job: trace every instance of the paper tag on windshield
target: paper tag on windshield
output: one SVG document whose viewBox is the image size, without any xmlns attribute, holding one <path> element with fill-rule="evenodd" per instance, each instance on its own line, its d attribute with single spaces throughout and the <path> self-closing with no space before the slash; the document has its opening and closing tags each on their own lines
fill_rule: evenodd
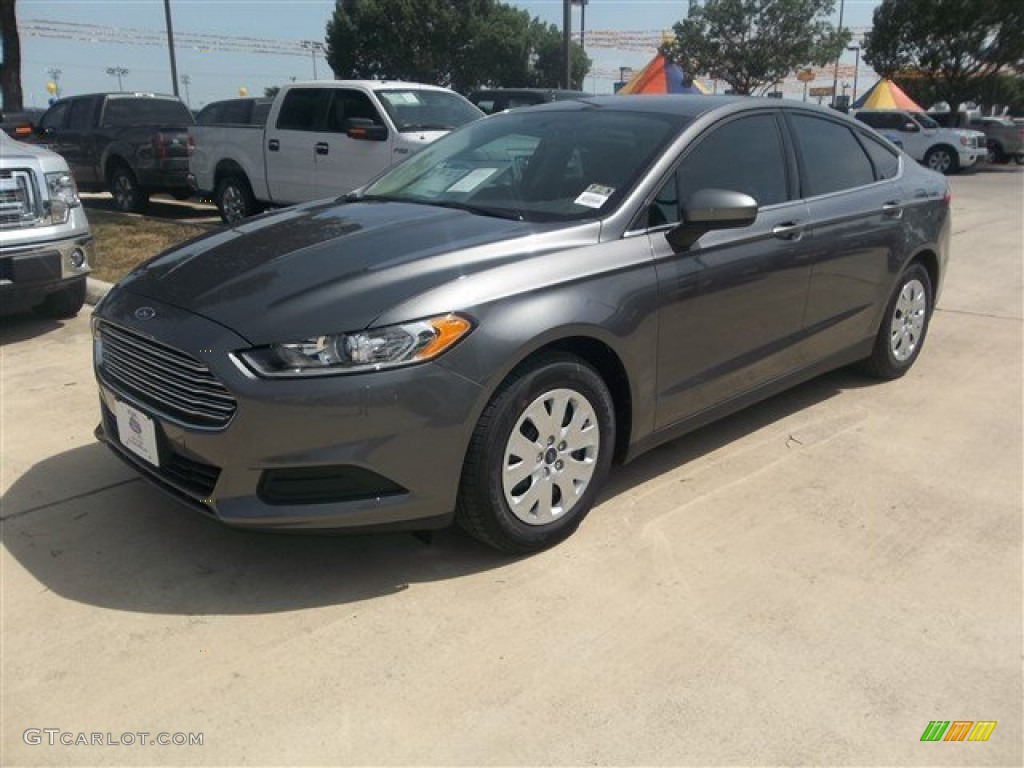
<svg viewBox="0 0 1024 768">
<path fill-rule="evenodd" d="M 475 189 L 498 170 L 497 168 L 479 168 L 468 173 L 448 188 L 447 192 L 469 192 Z"/>
<path fill-rule="evenodd" d="M 585 206 L 591 208 L 600 208 L 614 192 L 613 188 L 596 184 L 592 184 L 577 197 L 573 204 Z"/>
</svg>

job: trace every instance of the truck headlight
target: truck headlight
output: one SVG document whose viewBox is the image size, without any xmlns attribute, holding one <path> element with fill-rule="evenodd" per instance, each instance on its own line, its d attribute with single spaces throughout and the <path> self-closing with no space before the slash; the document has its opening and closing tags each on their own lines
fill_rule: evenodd
<svg viewBox="0 0 1024 768">
<path fill-rule="evenodd" d="M 45 176 L 49 194 L 49 207 L 50 223 L 56 225 L 67 223 L 71 209 L 81 204 L 74 180 L 70 173 L 62 171 L 53 173 L 47 173 Z"/>
</svg>

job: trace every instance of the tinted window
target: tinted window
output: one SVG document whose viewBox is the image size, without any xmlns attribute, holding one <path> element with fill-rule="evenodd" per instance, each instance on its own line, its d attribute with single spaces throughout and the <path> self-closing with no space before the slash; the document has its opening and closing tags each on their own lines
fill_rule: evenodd
<svg viewBox="0 0 1024 768">
<path fill-rule="evenodd" d="M 681 195 L 684 200 L 692 193 L 701 189 L 714 188 L 737 191 L 752 196 L 761 207 L 783 202 L 788 198 L 785 157 L 776 121 L 772 115 L 764 114 L 737 119 L 715 128 L 694 147 L 681 163 L 679 180 Z"/>
<path fill-rule="evenodd" d="M 876 129 L 884 129 L 899 130 L 903 127 L 904 123 L 908 121 L 906 117 L 900 113 L 876 112 L 860 112 L 855 116 L 858 120 Z"/>
<path fill-rule="evenodd" d="M 657 193 L 648 210 L 647 227 L 653 227 L 678 223 L 679 219 L 679 206 L 677 182 L 677 174 L 673 173 Z"/>
<path fill-rule="evenodd" d="M 370 120 L 377 125 L 383 125 L 383 120 L 379 112 L 365 93 L 354 90 L 335 90 L 332 95 L 331 107 L 328 115 L 327 130 L 341 132 L 345 131 L 349 126 L 347 121 L 354 118 L 359 119 Z"/>
<path fill-rule="evenodd" d="M 88 129 L 92 124 L 92 117 L 93 107 L 95 102 L 95 98 L 80 98 L 72 101 L 70 111 L 69 128 L 77 130 L 81 130 Z"/>
<path fill-rule="evenodd" d="M 803 115 L 794 115 L 791 120 L 803 159 L 804 187 L 803 192 L 805 196 L 814 196 L 870 184 L 875 180 L 873 167 L 866 153 L 849 128 L 826 119 Z"/>
<path fill-rule="evenodd" d="M 873 138 L 861 135 L 862 142 L 874 166 L 877 179 L 891 179 L 897 175 L 899 167 L 898 154 Z"/>
<path fill-rule="evenodd" d="M 484 113 L 489 114 L 493 113 L 495 110 L 495 99 L 491 98 L 483 98 L 476 102 L 476 106 L 481 109 Z"/>
<path fill-rule="evenodd" d="M 276 128 L 284 130 L 314 131 L 319 129 L 322 124 L 330 92 L 324 89 L 314 88 L 297 88 L 288 91 L 286 95 L 277 119 Z"/>
<path fill-rule="evenodd" d="M 63 128 L 65 124 L 69 110 L 70 102 L 61 102 L 53 106 L 40 120 L 40 126 L 42 129 L 53 128 Z"/>
<path fill-rule="evenodd" d="M 201 110 L 196 116 L 196 121 L 198 125 L 212 125 L 220 122 L 221 106 L 223 102 L 217 102 L 208 105 Z"/>
<path fill-rule="evenodd" d="M 102 125 L 115 127 L 137 125 L 194 125 L 194 119 L 184 104 L 178 101 L 167 99 L 135 98 L 122 98 L 114 97 L 107 100 L 102 119 Z"/>
</svg>

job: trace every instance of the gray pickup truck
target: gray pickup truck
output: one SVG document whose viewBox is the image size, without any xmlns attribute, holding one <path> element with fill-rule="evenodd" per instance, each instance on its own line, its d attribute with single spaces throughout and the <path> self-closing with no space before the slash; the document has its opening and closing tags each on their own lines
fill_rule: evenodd
<svg viewBox="0 0 1024 768">
<path fill-rule="evenodd" d="M 1018 164 L 1024 164 L 1024 126 L 1019 125 L 1009 118 L 999 117 L 976 117 L 971 120 L 970 128 L 983 132 L 986 136 L 986 140 L 990 161 L 999 164 L 1006 164 L 1013 160 Z"/>
<path fill-rule="evenodd" d="M 0 313 L 5 314 L 34 309 L 52 317 L 69 317 L 77 314 L 85 300 L 86 282 L 93 245 L 86 217 L 66 161 L 58 155 L 41 147 L 22 144 L 0 132 Z"/>
</svg>

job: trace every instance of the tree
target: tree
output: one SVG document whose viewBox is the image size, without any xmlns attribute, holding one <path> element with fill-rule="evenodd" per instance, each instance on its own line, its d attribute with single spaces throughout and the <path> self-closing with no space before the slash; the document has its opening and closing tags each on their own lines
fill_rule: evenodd
<svg viewBox="0 0 1024 768">
<path fill-rule="evenodd" d="M 666 47 L 666 52 L 690 74 L 703 74 L 726 81 L 736 93 L 746 95 L 765 90 L 801 65 L 823 66 L 837 59 L 851 38 L 848 30 L 836 30 L 827 19 L 835 7 L 835 0 L 708 0 L 704 5 L 692 6 L 686 19 L 674 25 L 675 39 Z"/>
<path fill-rule="evenodd" d="M 994 78 L 1004 69 L 1015 70 L 1016 77 L 1024 67 L 1024 4 L 1017 0 L 884 0 L 873 13 L 873 28 L 864 41 L 864 60 L 885 78 L 898 75 L 923 77 L 929 84 L 932 92 L 948 103 L 955 112 L 965 100 L 985 101 L 984 95 L 992 92 Z"/>
<path fill-rule="evenodd" d="M 16 0 L 0 0 L 0 45 L 2 45 L 2 62 L 0 62 L 0 94 L 3 98 L 4 110 L 12 112 L 21 111 L 23 107 L 23 95 L 21 81 L 21 59 L 20 40 L 16 17 Z"/>
<path fill-rule="evenodd" d="M 477 86 L 556 86 L 560 78 L 549 73 L 549 48 L 559 46 L 561 37 L 557 27 L 543 24 L 524 11 L 493 0 L 339 0 L 327 25 L 327 59 L 336 76 L 344 78 L 399 79 L 438 84 L 464 91 Z M 579 49 L 573 56 L 573 74 L 581 82 L 589 67 L 589 61 Z"/>
</svg>

